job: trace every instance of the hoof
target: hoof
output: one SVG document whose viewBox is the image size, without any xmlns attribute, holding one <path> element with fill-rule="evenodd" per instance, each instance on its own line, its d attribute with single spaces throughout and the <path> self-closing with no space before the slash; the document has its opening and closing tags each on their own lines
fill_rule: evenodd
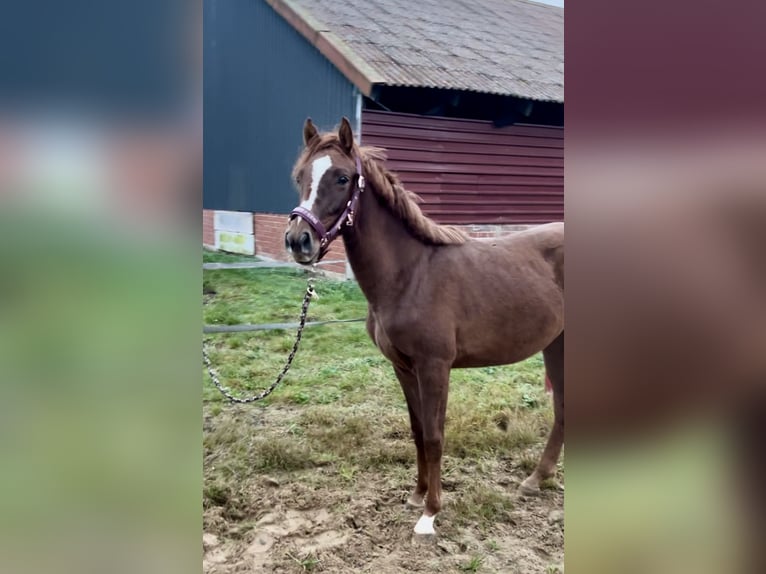
<svg viewBox="0 0 766 574">
<path fill-rule="evenodd" d="M 540 496 L 541 490 L 538 488 L 529 487 L 524 485 L 521 485 L 518 490 L 518 492 L 521 496 L 528 497 L 535 497 Z"/>
<path fill-rule="evenodd" d="M 540 486 L 533 482 L 525 481 L 521 483 L 518 489 L 518 493 L 523 496 L 528 497 L 532 497 L 539 496 L 541 493 Z"/>
<path fill-rule="evenodd" d="M 435 536 L 435 531 L 433 525 L 435 516 L 428 516 L 424 514 L 420 517 L 414 528 L 414 534 L 420 536 Z"/>
<path fill-rule="evenodd" d="M 518 489 L 519 494 L 527 497 L 531 497 L 540 495 L 540 487 L 541 477 L 536 469 L 532 474 L 527 477 L 524 481 L 522 481 Z"/>
<path fill-rule="evenodd" d="M 410 508 L 424 508 L 424 497 L 419 497 L 414 494 L 409 497 L 405 503 L 406 506 Z"/>
</svg>

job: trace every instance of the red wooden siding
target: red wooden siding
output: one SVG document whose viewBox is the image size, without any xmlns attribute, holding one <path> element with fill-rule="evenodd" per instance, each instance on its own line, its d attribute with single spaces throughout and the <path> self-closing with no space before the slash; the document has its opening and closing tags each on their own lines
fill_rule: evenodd
<svg viewBox="0 0 766 574">
<path fill-rule="evenodd" d="M 495 128 L 491 122 L 443 118 L 365 110 L 362 117 L 362 143 L 388 149 L 388 168 L 397 173 L 407 188 L 419 194 L 424 201 L 423 210 L 439 222 L 461 224 L 530 224 L 564 220 L 564 140 L 563 127 L 520 125 Z"/>
</svg>

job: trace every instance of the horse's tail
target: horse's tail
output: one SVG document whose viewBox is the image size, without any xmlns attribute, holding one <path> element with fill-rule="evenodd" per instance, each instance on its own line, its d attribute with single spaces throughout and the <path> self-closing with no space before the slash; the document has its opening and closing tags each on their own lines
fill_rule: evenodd
<svg viewBox="0 0 766 574">
<path fill-rule="evenodd" d="M 546 372 L 545 379 L 545 386 L 546 392 L 551 393 L 552 391 L 552 386 L 549 378 Z"/>
</svg>

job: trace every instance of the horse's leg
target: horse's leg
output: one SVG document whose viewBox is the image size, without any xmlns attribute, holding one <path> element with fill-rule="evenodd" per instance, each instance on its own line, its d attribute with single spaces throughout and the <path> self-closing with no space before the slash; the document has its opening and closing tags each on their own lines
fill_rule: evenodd
<svg viewBox="0 0 766 574">
<path fill-rule="evenodd" d="M 425 458 L 423 432 L 422 430 L 420 398 L 417 378 L 411 370 L 394 366 L 394 369 L 406 399 L 408 408 L 413 439 L 417 450 L 417 481 L 415 489 L 407 501 L 408 506 L 420 508 L 424 506 L 424 499 L 428 486 L 427 480 L 428 475 Z"/>
<path fill-rule="evenodd" d="M 435 516 L 441 509 L 441 462 L 444 439 L 444 424 L 447 404 L 450 364 L 446 361 L 430 361 L 416 367 L 420 398 L 424 445 L 428 484 L 424 513 L 418 521 L 414 529 L 416 534 L 435 534 L 433 524 Z"/>
<path fill-rule="evenodd" d="M 766 482 L 766 456 L 764 456 L 764 439 L 766 435 L 766 396 L 753 396 L 747 398 L 745 403 L 735 412 L 734 429 L 737 440 L 735 455 L 735 467 L 733 473 L 736 477 L 733 487 L 738 494 L 742 533 L 746 537 L 743 547 L 748 554 L 745 558 L 745 572 L 766 572 L 766 550 L 762 544 L 763 533 L 766 529 L 766 492 L 763 487 Z"/>
<path fill-rule="evenodd" d="M 563 331 L 550 345 L 543 350 L 543 356 L 547 374 L 552 386 L 554 409 L 554 422 L 547 443 L 537 467 L 530 476 L 521 483 L 520 492 L 525 495 L 533 495 L 539 493 L 541 481 L 554 475 L 559 456 L 564 442 L 564 336 Z"/>
</svg>

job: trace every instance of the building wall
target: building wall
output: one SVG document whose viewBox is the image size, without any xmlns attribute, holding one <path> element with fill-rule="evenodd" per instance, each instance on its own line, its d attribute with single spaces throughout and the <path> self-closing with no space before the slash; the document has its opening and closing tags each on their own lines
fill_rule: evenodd
<svg viewBox="0 0 766 574">
<path fill-rule="evenodd" d="M 252 215 L 253 221 L 253 230 L 255 237 L 255 256 L 280 261 L 293 261 L 284 248 L 284 235 L 286 219 L 286 214 L 276 214 L 256 213 Z M 519 231 L 530 227 L 530 225 L 518 224 L 471 224 L 471 225 L 457 225 L 473 238 L 482 238 L 499 237 L 515 231 Z M 342 276 L 349 276 L 349 271 L 347 267 L 345 250 L 342 240 L 338 239 L 332 245 L 320 266 L 322 270 Z M 214 210 L 203 210 L 203 243 L 206 247 L 215 248 Z"/>
<path fill-rule="evenodd" d="M 286 252 L 284 244 L 284 235 L 288 216 L 284 214 L 277 214 L 255 213 L 254 218 L 256 249 L 255 255 L 281 261 L 292 261 L 292 257 Z M 331 245 L 330 249 L 319 266 L 320 269 L 334 273 L 346 275 L 346 262 L 345 251 L 342 240 L 339 238 Z"/>
<path fill-rule="evenodd" d="M 284 243 L 285 216 L 281 214 L 254 214 L 254 222 L 256 242 L 256 254 L 277 260 L 290 261 L 291 257 L 285 252 Z M 457 225 L 470 236 L 476 238 L 484 238 L 499 237 L 515 231 L 520 231 L 531 227 L 530 225 L 518 224 L 502 224 L 498 225 Z M 321 264 L 322 269 L 337 273 L 346 273 L 346 256 L 342 239 L 338 238 L 332 245 L 323 261 L 341 261 L 337 263 Z"/>
<path fill-rule="evenodd" d="M 255 249 L 254 254 L 258 257 L 280 261 L 293 261 L 291 256 L 286 252 L 284 245 L 284 236 L 286 225 L 287 215 L 283 214 L 252 213 L 252 232 L 255 237 Z M 345 251 L 342 240 L 338 239 L 332 245 L 328 253 L 320 264 L 318 268 L 346 277 L 347 271 Z M 216 210 L 203 210 L 203 245 L 208 248 L 217 249 L 215 219 Z"/>
<path fill-rule="evenodd" d="M 362 117 L 362 144 L 384 147 L 388 153 L 387 167 L 397 173 L 407 188 L 419 194 L 423 200 L 422 209 L 429 216 L 442 223 L 465 224 L 536 224 L 564 219 L 564 132 L 562 127 L 550 126 L 513 125 L 497 128 L 489 121 L 456 119 L 366 110 Z"/>
<path fill-rule="evenodd" d="M 214 219 L 214 210 L 203 210 L 203 246 L 210 248 L 214 248 L 215 244 Z"/>
<path fill-rule="evenodd" d="M 286 220 L 286 216 L 282 214 L 268 214 L 256 213 L 254 217 L 254 222 L 256 245 L 256 255 L 262 256 L 281 261 L 291 261 L 292 259 L 284 249 L 284 236 Z M 528 228 L 530 225 L 509 224 L 499 225 L 457 225 L 473 238 L 484 238 L 497 237 Z M 340 274 L 346 274 L 346 256 L 344 247 L 341 237 L 334 242 L 320 267 L 324 270 Z"/>
<path fill-rule="evenodd" d="M 274 213 L 288 213 L 294 206 L 296 197 L 291 180 L 291 169 L 302 147 L 302 128 L 306 118 L 310 116 L 320 128 L 331 129 L 345 116 L 355 119 L 358 98 L 356 88 L 316 48 L 262 0 L 204 0 L 205 18 L 204 69 L 204 176 L 203 209 Z"/>
</svg>

